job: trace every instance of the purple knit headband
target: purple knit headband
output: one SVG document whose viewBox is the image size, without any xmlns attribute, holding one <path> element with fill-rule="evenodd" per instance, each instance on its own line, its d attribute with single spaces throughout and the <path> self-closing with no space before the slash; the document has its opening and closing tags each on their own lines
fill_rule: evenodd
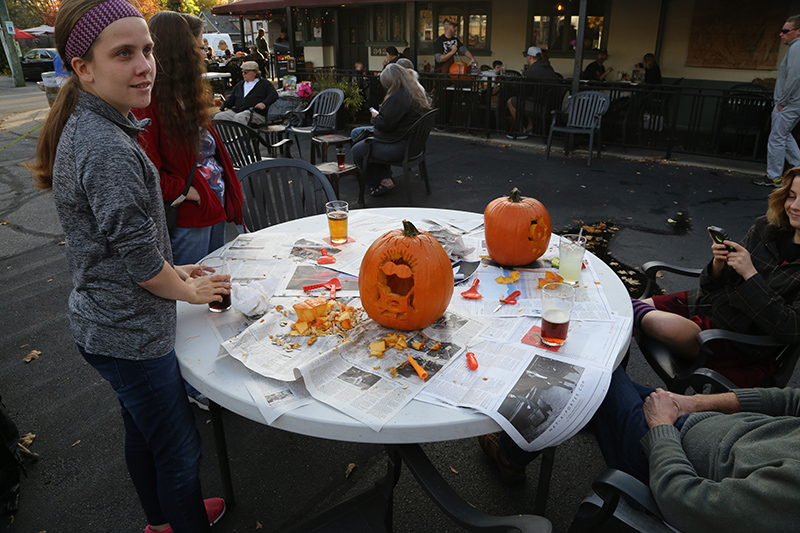
<svg viewBox="0 0 800 533">
<path fill-rule="evenodd" d="M 65 63 L 69 65 L 74 57 L 83 57 L 101 32 L 110 24 L 122 18 L 133 17 L 143 18 L 142 14 L 131 4 L 125 0 L 109 0 L 96 6 L 83 15 L 75 25 L 68 39 L 65 49 L 66 54 Z"/>
</svg>

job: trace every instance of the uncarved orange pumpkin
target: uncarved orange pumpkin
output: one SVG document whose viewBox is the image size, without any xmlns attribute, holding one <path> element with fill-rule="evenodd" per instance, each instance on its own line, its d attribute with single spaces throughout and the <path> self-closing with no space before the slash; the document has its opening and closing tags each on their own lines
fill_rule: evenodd
<svg viewBox="0 0 800 533">
<path fill-rule="evenodd" d="M 438 241 L 430 233 L 418 231 L 411 222 L 403 220 L 403 229 L 392 230 L 374 241 L 365 254 L 361 264 L 359 276 L 359 291 L 363 308 L 369 317 L 381 325 L 400 330 L 413 330 L 425 328 L 441 317 L 449 304 L 454 289 L 452 268 L 448 255 Z"/>
<path fill-rule="evenodd" d="M 485 241 L 491 258 L 500 265 L 509 266 L 517 266 L 531 263 L 540 257 L 547 249 L 551 235 L 551 223 L 549 215 L 543 204 L 533 198 L 523 197 L 518 189 L 514 187 L 509 196 L 497 198 L 488 204 L 484 213 Z"/>
</svg>

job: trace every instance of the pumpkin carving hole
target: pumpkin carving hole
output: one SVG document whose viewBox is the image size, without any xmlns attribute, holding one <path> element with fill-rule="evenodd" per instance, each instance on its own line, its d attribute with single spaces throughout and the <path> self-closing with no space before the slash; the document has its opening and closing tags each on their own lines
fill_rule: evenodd
<svg viewBox="0 0 800 533">
<path fill-rule="evenodd" d="M 413 277 L 407 278 L 402 278 L 394 274 L 392 275 L 386 276 L 385 283 L 392 293 L 401 296 L 405 296 L 413 289 L 414 283 Z"/>
</svg>

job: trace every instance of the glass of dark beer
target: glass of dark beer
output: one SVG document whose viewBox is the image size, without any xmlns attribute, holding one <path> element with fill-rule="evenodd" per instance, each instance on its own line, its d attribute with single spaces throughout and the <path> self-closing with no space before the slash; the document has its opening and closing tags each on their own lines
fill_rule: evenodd
<svg viewBox="0 0 800 533">
<path fill-rule="evenodd" d="M 575 288 L 568 283 L 552 283 L 545 285 L 542 289 L 542 324 L 541 328 L 542 342 L 549 346 L 561 346 L 566 340 L 569 327 L 571 309 L 573 305 Z"/>
<path fill-rule="evenodd" d="M 226 260 L 219 256 L 212 256 L 206 258 L 200 263 L 205 275 L 220 274 L 230 275 L 230 270 Z M 230 294 L 224 294 L 222 297 L 222 301 L 213 301 L 208 303 L 209 309 L 213 312 L 222 312 L 228 310 L 232 304 Z"/>
</svg>

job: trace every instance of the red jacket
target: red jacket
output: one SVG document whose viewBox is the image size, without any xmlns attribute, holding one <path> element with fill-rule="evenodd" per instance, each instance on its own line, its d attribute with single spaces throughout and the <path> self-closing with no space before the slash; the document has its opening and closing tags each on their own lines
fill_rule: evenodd
<svg viewBox="0 0 800 533">
<path fill-rule="evenodd" d="M 241 187 L 229 156 L 221 140 L 209 123 L 208 128 L 216 144 L 215 158 L 222 168 L 225 184 L 224 200 L 225 204 L 224 209 L 206 180 L 196 174 L 192 184 L 198 192 L 201 200 L 199 205 L 196 201 L 185 200 L 178 208 L 177 227 L 206 227 L 225 221 L 243 224 Z M 138 141 L 159 171 L 162 194 L 165 201 L 174 201 L 183 191 L 190 173 L 198 157 L 187 144 L 177 139 L 162 138 L 162 127 L 157 102 L 153 96 L 149 107 L 132 110 L 138 119 L 151 118 L 151 124 L 138 137 Z"/>
</svg>

